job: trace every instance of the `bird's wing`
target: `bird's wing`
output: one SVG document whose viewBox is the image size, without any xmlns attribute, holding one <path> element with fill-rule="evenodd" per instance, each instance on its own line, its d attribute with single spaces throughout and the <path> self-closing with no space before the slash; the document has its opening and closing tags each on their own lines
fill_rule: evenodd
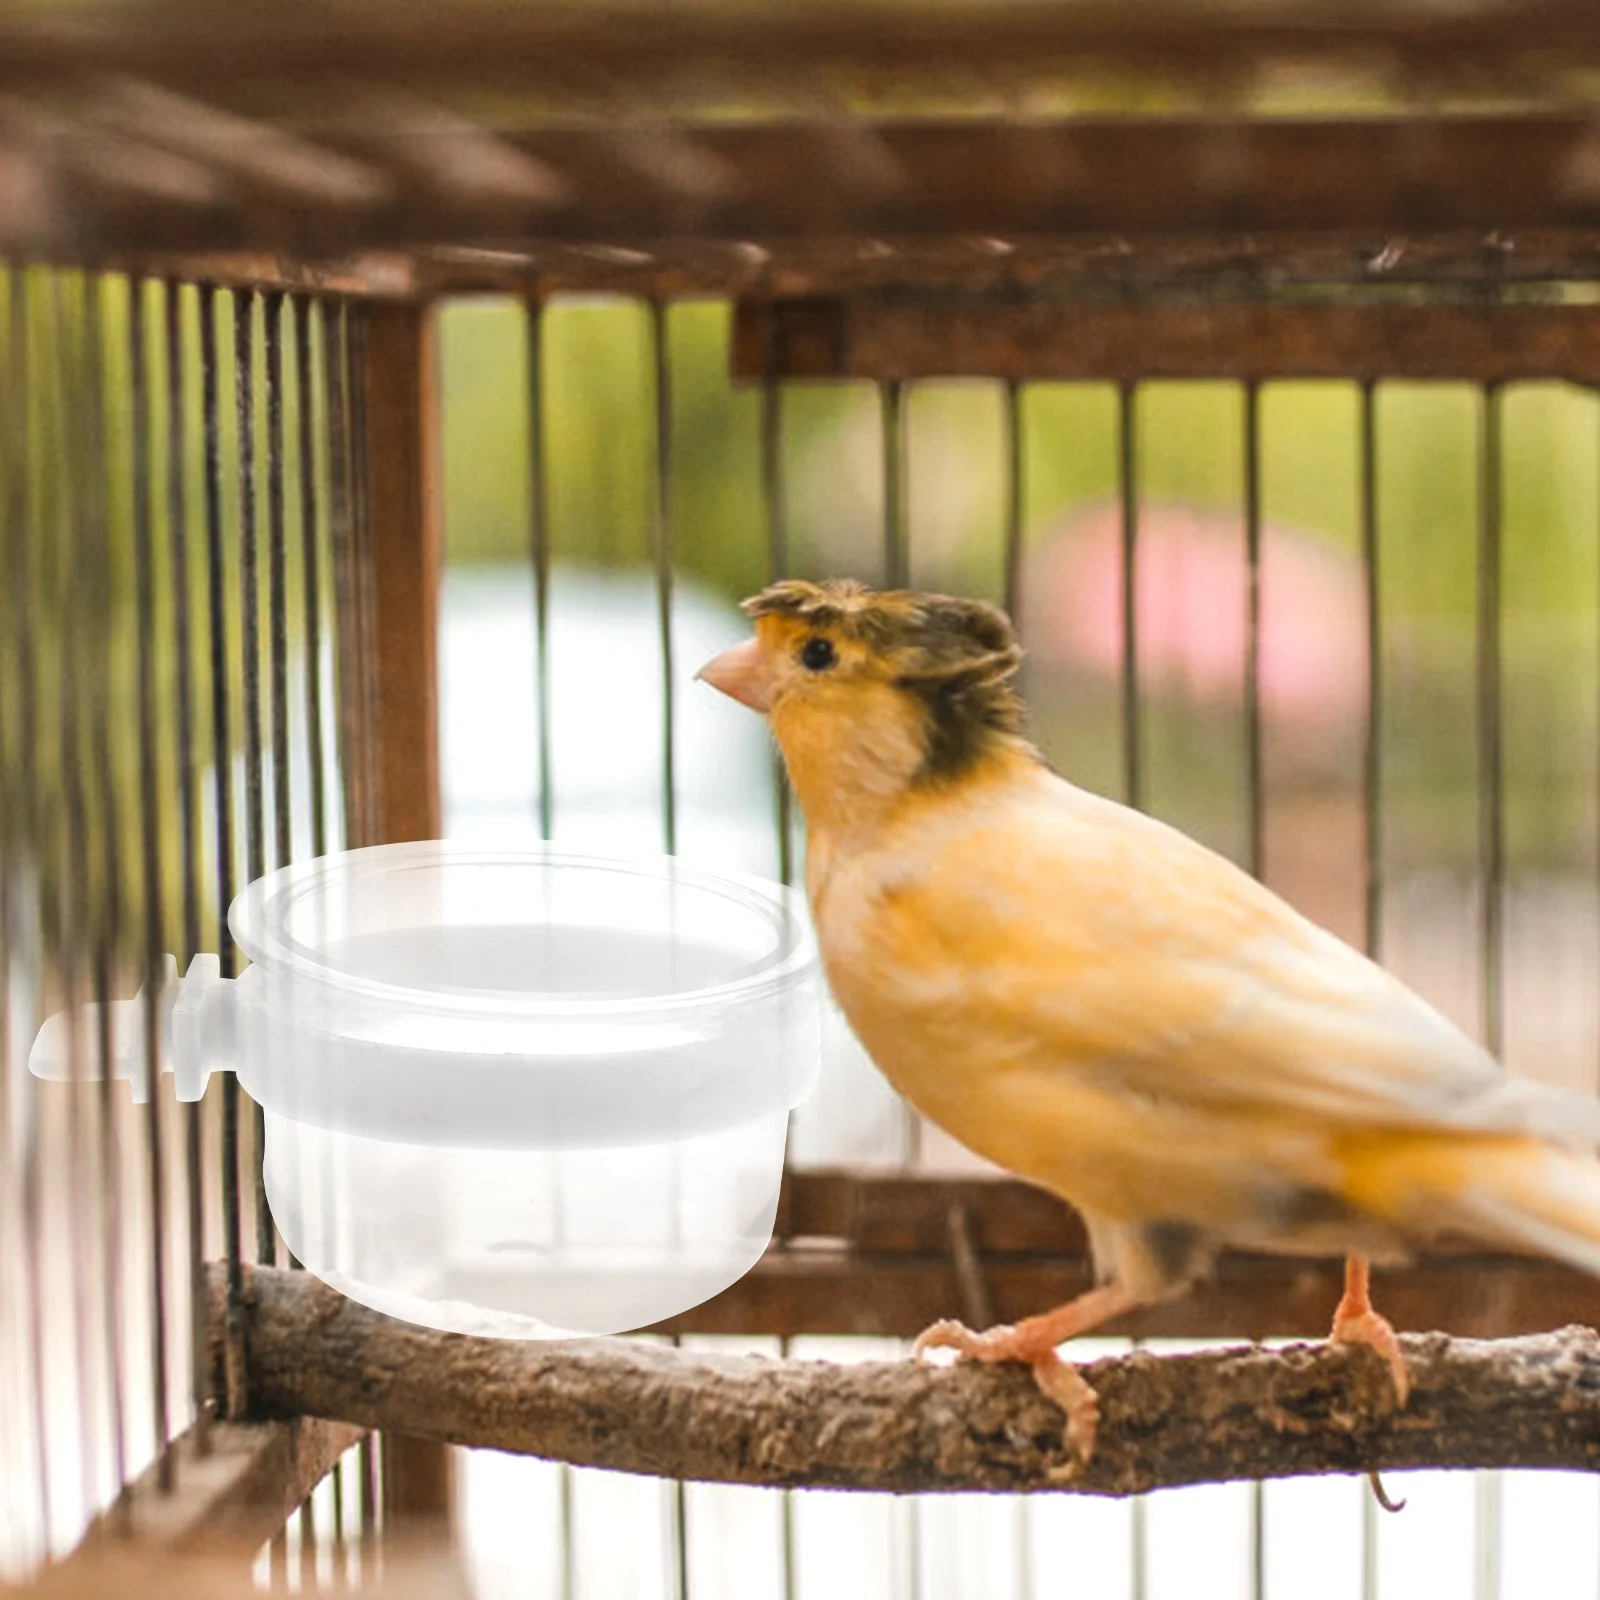
<svg viewBox="0 0 1600 1600">
<path fill-rule="evenodd" d="M 941 940 L 1001 1036 L 1061 1064 L 1062 1070 L 1095 1074 L 1127 1091 L 1169 1101 L 1238 1107 L 1259 1114 L 1367 1125 L 1516 1129 L 1577 1143 L 1600 1142 L 1600 1101 L 1507 1076 L 1491 1056 L 1390 974 L 1295 911 L 1231 863 L 1161 823 L 1062 785 L 1060 790 L 968 834 L 934 863 L 917 899 L 942 923 Z"/>
</svg>

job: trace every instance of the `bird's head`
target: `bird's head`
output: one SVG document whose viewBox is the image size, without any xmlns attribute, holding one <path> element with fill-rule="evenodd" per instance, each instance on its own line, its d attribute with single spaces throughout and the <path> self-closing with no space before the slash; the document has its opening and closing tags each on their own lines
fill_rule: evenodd
<svg viewBox="0 0 1600 1600">
<path fill-rule="evenodd" d="M 794 580 L 776 584 L 743 603 L 755 623 L 755 636 L 709 661 L 698 676 L 769 719 L 802 804 L 814 826 L 823 810 L 960 780 L 1002 754 L 1033 754 L 1022 735 L 1023 707 L 1010 683 L 1022 656 L 1005 613 L 980 601 L 904 591 L 877 592 L 847 580 L 813 583 Z"/>
</svg>

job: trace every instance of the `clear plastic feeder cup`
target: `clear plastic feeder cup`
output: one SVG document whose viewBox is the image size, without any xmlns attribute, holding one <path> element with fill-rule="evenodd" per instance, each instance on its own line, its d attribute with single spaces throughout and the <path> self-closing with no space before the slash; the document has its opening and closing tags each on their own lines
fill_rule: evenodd
<svg viewBox="0 0 1600 1600">
<path fill-rule="evenodd" d="M 229 909 L 229 929 L 251 963 L 235 981 L 221 978 L 217 956 L 199 956 L 181 981 L 172 961 L 156 997 L 164 1066 L 174 1071 L 179 1099 L 199 1099 L 210 1071 L 231 1070 L 266 1113 L 265 1182 L 273 1218 L 297 1260 L 354 1299 L 417 1324 L 511 1338 L 623 1332 L 690 1309 L 745 1274 L 771 1239 L 789 1111 L 810 1092 L 819 1069 L 821 982 L 808 923 L 792 892 L 751 877 L 701 871 L 671 859 L 616 860 L 543 849 L 515 853 L 428 842 L 358 850 L 283 869 L 250 885 Z M 95 1074 L 91 1006 L 47 1022 L 29 1059 L 37 1077 Z M 142 995 L 113 1003 L 113 1071 L 147 1095 Z"/>
</svg>

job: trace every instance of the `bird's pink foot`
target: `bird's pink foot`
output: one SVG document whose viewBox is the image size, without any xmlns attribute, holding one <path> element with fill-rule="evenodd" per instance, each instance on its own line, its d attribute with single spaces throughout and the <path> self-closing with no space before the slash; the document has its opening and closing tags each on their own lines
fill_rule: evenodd
<svg viewBox="0 0 1600 1600">
<path fill-rule="evenodd" d="M 1398 1407 L 1403 1409 L 1408 1401 L 1411 1380 L 1408 1367 L 1391 1324 L 1375 1310 L 1356 1317 L 1336 1319 L 1331 1336 L 1334 1343 L 1367 1345 L 1384 1360 L 1390 1371 Z"/>
<path fill-rule="evenodd" d="M 1405 1409 L 1411 1384 L 1410 1374 L 1392 1325 L 1371 1305 L 1368 1264 L 1364 1258 L 1352 1255 L 1345 1260 L 1345 1291 L 1336 1310 L 1330 1337 L 1334 1343 L 1367 1345 L 1384 1360 L 1390 1373 L 1398 1409 Z M 1406 1502 L 1391 1500 L 1377 1471 L 1373 1470 L 1367 1474 L 1375 1499 L 1386 1511 L 1397 1512 L 1404 1509 Z"/>
<path fill-rule="evenodd" d="M 1370 1298 L 1367 1263 L 1360 1257 L 1349 1257 L 1346 1263 L 1345 1292 L 1336 1310 L 1331 1333 L 1332 1343 L 1365 1345 L 1375 1351 L 1386 1363 L 1393 1381 L 1397 1406 L 1403 1410 L 1408 1400 L 1411 1383 L 1409 1370 L 1392 1325 L 1373 1308 Z"/>
</svg>

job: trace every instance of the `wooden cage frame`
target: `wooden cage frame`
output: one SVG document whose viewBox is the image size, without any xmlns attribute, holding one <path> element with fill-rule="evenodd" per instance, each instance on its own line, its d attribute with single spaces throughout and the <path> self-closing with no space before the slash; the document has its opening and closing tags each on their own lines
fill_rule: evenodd
<svg viewBox="0 0 1600 1600">
<path fill-rule="evenodd" d="M 736 297 L 735 375 L 752 383 L 803 376 L 1044 378 L 1397 376 L 1600 381 L 1600 308 L 1575 288 L 1600 283 L 1600 114 L 1585 96 L 1600 63 L 1600 11 L 1578 0 L 1433 11 L 1402 3 L 1314 8 L 1279 0 L 1223 24 L 1203 7 L 952 3 L 915 17 L 884 3 L 765 12 L 466 9 L 438 28 L 428 6 L 388 6 L 367 16 L 179 5 L 0 14 L 0 256 L 241 288 L 318 293 L 367 303 L 365 485 L 374 530 L 376 703 L 347 709 L 372 786 L 363 844 L 435 837 L 441 827 L 434 641 L 439 555 L 433 304 L 448 295 L 492 290 L 537 299 L 569 290 Z M 910 1334 L 952 1310 L 979 1325 L 1034 1310 L 1087 1281 L 1086 1239 L 1066 1208 L 1022 1184 L 798 1171 L 786 1182 L 774 1249 L 746 1279 L 658 1332 Z M 163 1544 L 271 1533 L 357 1434 L 349 1424 L 299 1421 L 221 1423 L 177 1502 L 150 1476 L 104 1522 Z M 1501 1336 L 1600 1318 L 1600 1284 L 1544 1262 L 1443 1256 L 1381 1281 L 1384 1305 L 1402 1326 L 1442 1319 L 1454 1332 Z M 1336 1293 L 1334 1268 L 1230 1257 L 1214 1294 L 1133 1316 L 1113 1330 L 1142 1335 L 1321 1336 Z M 1379 109 L 1286 119 L 1248 102 L 1283 64 L 1382 89 Z M 1085 66 L 1175 87 L 1177 110 L 1130 117 L 1065 115 L 1049 96 Z M 437 1517 L 447 1505 L 441 1453 L 396 1446 L 395 1512 Z M 873 107 L 910 87 L 936 107 L 973 92 L 989 110 L 904 114 Z"/>
</svg>

